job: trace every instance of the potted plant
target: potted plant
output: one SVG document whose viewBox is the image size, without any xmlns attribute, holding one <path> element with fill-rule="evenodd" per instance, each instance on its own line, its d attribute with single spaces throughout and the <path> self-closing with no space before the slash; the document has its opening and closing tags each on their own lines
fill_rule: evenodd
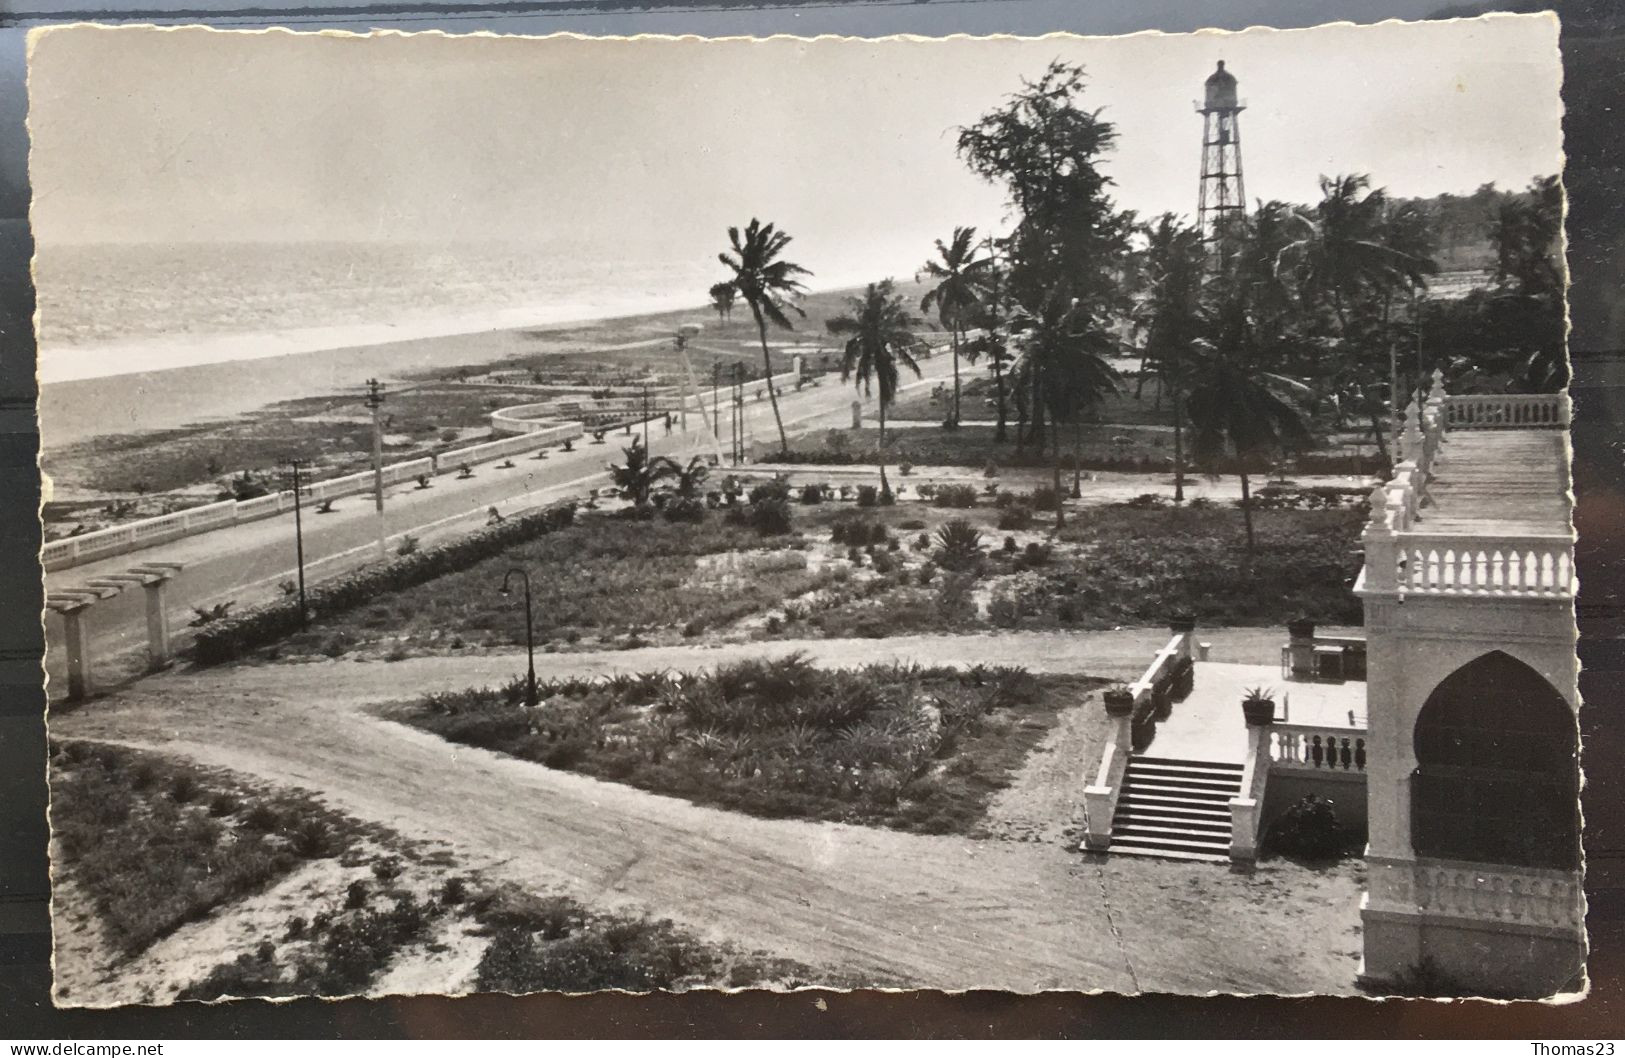
<svg viewBox="0 0 1625 1058">
<path fill-rule="evenodd" d="M 1116 684 L 1107 688 L 1102 694 L 1102 700 L 1108 715 L 1114 717 L 1121 717 L 1131 715 L 1134 709 L 1135 701 L 1134 692 L 1128 686 L 1121 684 Z"/>
<path fill-rule="evenodd" d="M 1194 615 L 1187 611 L 1175 611 L 1168 619 L 1168 625 L 1173 634 L 1188 634 L 1194 631 L 1197 623 Z"/>
<path fill-rule="evenodd" d="M 1313 639 L 1316 628 L 1314 620 L 1303 616 L 1288 620 L 1287 627 L 1290 639 Z"/>
<path fill-rule="evenodd" d="M 1272 691 L 1256 687 L 1245 691 L 1242 704 L 1245 721 L 1249 726 L 1260 726 L 1273 723 L 1275 712 L 1275 702 Z"/>
</svg>

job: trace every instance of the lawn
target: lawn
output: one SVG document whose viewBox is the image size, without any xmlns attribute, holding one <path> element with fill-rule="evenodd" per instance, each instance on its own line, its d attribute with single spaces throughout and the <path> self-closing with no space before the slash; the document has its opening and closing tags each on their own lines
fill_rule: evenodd
<svg viewBox="0 0 1625 1058">
<path fill-rule="evenodd" d="M 700 523 L 631 519 L 622 513 L 582 512 L 573 526 L 513 547 L 468 568 L 404 590 L 381 595 L 371 604 L 324 620 L 285 641 L 281 652 L 337 655 L 370 648 L 403 655 L 525 644 L 525 608 L 517 577 L 511 597 L 498 593 L 508 569 L 521 568 L 531 576 L 534 634 L 539 648 L 599 645 L 634 646 L 653 641 L 678 642 L 830 583 L 831 573 L 811 567 L 804 542 L 794 534 L 764 536 L 747 527 L 727 524 L 722 513 L 708 513 Z"/>
<path fill-rule="evenodd" d="M 547 683 L 539 709 L 523 707 L 523 683 L 430 696 L 393 712 L 392 718 L 458 742 L 692 801 L 766 817 L 828 820 L 933 833 L 974 832 L 992 795 L 1009 784 L 1023 760 L 1054 724 L 1059 710 L 1082 701 L 1101 681 L 1075 676 L 1036 676 L 1012 667 L 957 669 L 880 664 L 849 670 L 817 668 L 799 654 L 779 660 L 730 664 L 708 673 L 652 673 L 601 680 Z"/>
</svg>

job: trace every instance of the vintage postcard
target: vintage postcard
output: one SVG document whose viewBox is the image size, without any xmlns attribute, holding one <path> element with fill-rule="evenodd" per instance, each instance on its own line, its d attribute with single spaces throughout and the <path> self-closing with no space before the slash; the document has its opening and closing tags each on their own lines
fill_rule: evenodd
<svg viewBox="0 0 1625 1058">
<path fill-rule="evenodd" d="M 56 1002 L 77 1007 L 315 995 L 834 987 L 1561 998 L 1585 990 L 1557 21 L 1535 16 L 1119 38 L 605 39 L 63 27 L 30 37 L 29 86 L 43 452 Z"/>
</svg>

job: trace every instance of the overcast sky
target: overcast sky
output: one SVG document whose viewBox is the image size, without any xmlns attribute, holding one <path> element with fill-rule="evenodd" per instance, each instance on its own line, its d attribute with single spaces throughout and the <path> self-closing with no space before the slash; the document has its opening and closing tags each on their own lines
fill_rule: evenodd
<svg viewBox="0 0 1625 1058">
<path fill-rule="evenodd" d="M 1249 198 L 1313 199 L 1319 174 L 1361 170 L 1398 195 L 1470 190 L 1488 180 L 1511 188 L 1561 168 L 1556 20 L 1541 16 L 1504 16 L 1468 22 L 1104 38 L 721 41 L 329 36 L 83 28 L 51 30 L 36 38 L 29 71 L 35 232 L 41 242 L 300 239 L 521 240 L 544 246 L 623 243 L 630 258 L 706 258 L 720 248 L 723 228 L 761 215 L 797 236 L 795 257 L 832 282 L 909 270 L 957 223 L 997 225 L 1003 213 L 1000 192 L 970 176 L 954 153 L 954 135 L 1055 58 L 1084 64 L 1090 81 L 1085 101 L 1119 126 L 1119 147 L 1106 163 L 1121 204 L 1145 213 L 1195 210 L 1201 121 L 1191 106 L 1217 59 L 1225 59 L 1250 107 L 1240 120 Z"/>
</svg>

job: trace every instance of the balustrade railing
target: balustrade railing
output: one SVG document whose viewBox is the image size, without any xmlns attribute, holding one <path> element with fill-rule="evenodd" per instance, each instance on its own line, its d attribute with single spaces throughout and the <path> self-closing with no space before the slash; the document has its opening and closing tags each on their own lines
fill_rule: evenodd
<svg viewBox="0 0 1625 1058">
<path fill-rule="evenodd" d="M 1444 424 L 1447 430 L 1565 427 L 1569 425 L 1569 401 L 1566 394 L 1518 394 L 1450 395 L 1443 398 Z"/>
<path fill-rule="evenodd" d="M 1573 541 L 1568 535 L 1533 535 L 1486 537 L 1400 532 L 1395 541 L 1395 583 L 1398 590 L 1406 593 L 1508 596 L 1565 597 L 1574 592 Z"/>
<path fill-rule="evenodd" d="M 1439 860 L 1421 860 L 1415 865 L 1413 896 L 1416 906 L 1422 911 L 1486 920 L 1579 929 L 1584 918 L 1580 882 L 1577 872 Z"/>
<path fill-rule="evenodd" d="M 1271 767 L 1280 769 L 1365 774 L 1367 765 L 1367 732 L 1362 728 L 1336 728 L 1313 725 L 1279 723 L 1272 725 L 1270 749 Z"/>
</svg>

